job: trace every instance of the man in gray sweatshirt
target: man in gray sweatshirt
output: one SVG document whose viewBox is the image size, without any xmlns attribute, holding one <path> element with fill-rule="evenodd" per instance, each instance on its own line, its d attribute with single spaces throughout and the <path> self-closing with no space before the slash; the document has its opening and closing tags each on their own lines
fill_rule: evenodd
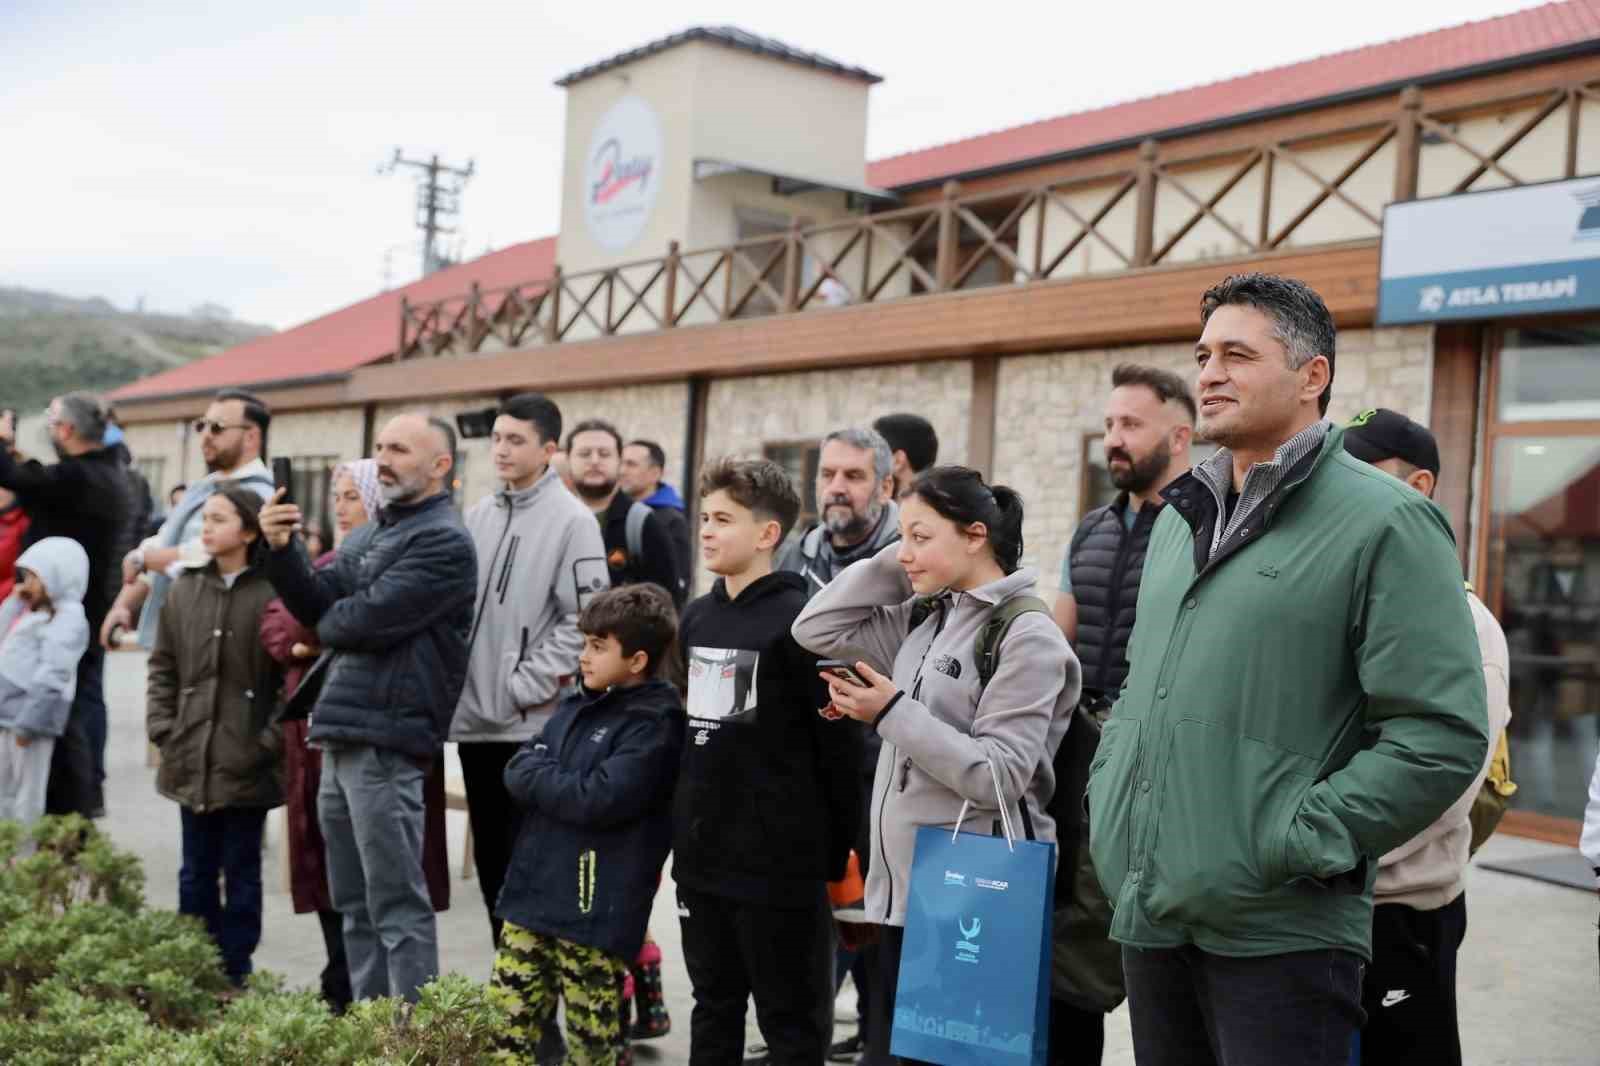
<svg viewBox="0 0 1600 1066">
<path fill-rule="evenodd" d="M 478 555 L 480 583 L 470 641 L 467 679 L 451 724 L 450 739 L 458 743 L 468 803 L 476 869 L 497 945 L 501 924 L 492 917 L 523 813 L 503 787 L 504 766 L 524 742 L 538 735 L 553 714 L 562 685 L 575 673 L 583 639 L 577 628 L 578 613 L 590 597 L 610 586 L 601 534 L 586 506 L 566 489 L 550 464 L 563 428 L 558 406 L 544 395 L 528 393 L 511 397 L 499 410 L 491 436 L 491 455 L 500 490 L 472 505 L 465 518 Z"/>
</svg>

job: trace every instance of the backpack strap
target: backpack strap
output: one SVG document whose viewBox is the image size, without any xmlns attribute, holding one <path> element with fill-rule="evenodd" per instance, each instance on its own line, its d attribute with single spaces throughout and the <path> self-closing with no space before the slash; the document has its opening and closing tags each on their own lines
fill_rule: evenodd
<svg viewBox="0 0 1600 1066">
<path fill-rule="evenodd" d="M 1030 595 L 1018 595 L 1010 598 L 993 608 L 988 618 L 980 629 L 974 643 L 974 661 L 976 665 L 981 688 L 986 686 L 998 668 L 1002 646 L 1005 638 L 1016 619 L 1026 613 L 1037 612 L 1049 615 L 1049 608 L 1040 598 Z"/>
<path fill-rule="evenodd" d="M 643 535 L 644 527 L 653 512 L 653 507 L 641 501 L 633 501 L 628 511 L 625 524 L 625 537 L 626 549 L 630 560 L 639 560 L 644 556 Z"/>
</svg>

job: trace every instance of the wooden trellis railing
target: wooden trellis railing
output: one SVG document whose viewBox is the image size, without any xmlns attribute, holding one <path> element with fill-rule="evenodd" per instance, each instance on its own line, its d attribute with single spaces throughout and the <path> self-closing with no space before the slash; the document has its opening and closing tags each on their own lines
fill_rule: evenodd
<svg viewBox="0 0 1600 1066">
<path fill-rule="evenodd" d="M 1583 106 L 1600 104 L 1600 82 L 1586 79 L 1430 110 L 1416 87 L 1398 93 L 1393 111 L 1339 124 L 1337 111 L 1295 134 L 1230 145 L 1226 152 L 1144 141 L 1133 163 L 1044 183 L 967 194 L 952 181 L 935 200 L 715 247 L 684 251 L 674 241 L 663 256 L 570 275 L 557 266 L 549 277 L 419 305 L 403 300 L 397 359 L 526 347 L 631 332 L 943 292 L 984 284 L 1038 282 L 1083 272 L 1068 261 L 1093 249 L 1116 271 L 1179 261 L 1199 226 L 1228 245 L 1228 254 L 1250 255 L 1329 238 L 1302 238 L 1307 222 L 1332 201 L 1347 207 L 1345 239 L 1379 235 L 1382 204 L 1355 194 L 1352 179 L 1387 148 L 1394 147 L 1393 200 L 1414 199 L 1428 176 L 1423 167 L 1464 167 L 1428 184 L 1429 194 L 1466 191 L 1484 184 L 1515 185 L 1579 173 Z M 1550 123 L 1563 124 L 1559 173 L 1521 174 L 1507 157 Z M 1490 143 L 1464 135 L 1462 125 L 1484 115 L 1497 115 L 1508 127 Z M 1256 197 L 1246 217 L 1238 213 L 1241 188 Z M 1290 176 L 1299 189 L 1294 203 L 1284 203 Z"/>
</svg>

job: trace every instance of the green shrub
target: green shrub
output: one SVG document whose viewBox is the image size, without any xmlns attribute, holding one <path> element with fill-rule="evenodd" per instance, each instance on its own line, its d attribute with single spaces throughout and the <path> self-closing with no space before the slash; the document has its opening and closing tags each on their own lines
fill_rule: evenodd
<svg viewBox="0 0 1600 1066">
<path fill-rule="evenodd" d="M 394 999 L 363 1002 L 337 1018 L 312 991 L 289 992 L 275 976 L 257 974 L 246 993 L 232 996 L 217 952 L 199 921 L 143 907 L 143 874 L 136 857 L 118 851 L 87 822 L 75 817 L 43 819 L 28 833 L 13 823 L 0 823 L 0 1063 L 45 1066 L 471 1066 L 493 1062 L 493 1041 L 507 1020 L 506 993 L 458 975 L 444 976 L 424 988 L 414 1007 Z"/>
</svg>

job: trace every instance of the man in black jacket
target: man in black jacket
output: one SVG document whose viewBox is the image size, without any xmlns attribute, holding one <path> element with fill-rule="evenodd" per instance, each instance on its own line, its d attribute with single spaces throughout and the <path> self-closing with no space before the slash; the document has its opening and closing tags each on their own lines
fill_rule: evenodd
<svg viewBox="0 0 1600 1066">
<path fill-rule="evenodd" d="M 612 587 L 649 581 L 666 588 L 681 611 L 687 597 L 689 575 L 684 568 L 683 553 L 675 543 L 671 527 L 661 511 L 634 500 L 620 489 L 622 437 L 613 425 L 597 418 L 580 422 L 567 436 L 567 451 L 576 493 L 595 515 L 601 527 Z M 630 536 L 629 525 L 637 523 L 637 530 Z"/>
<path fill-rule="evenodd" d="M 1083 815 L 1082 793 L 1102 722 L 1119 694 L 1129 669 L 1127 654 L 1146 549 L 1163 501 L 1160 491 L 1187 471 L 1197 409 L 1187 383 L 1174 373 L 1155 367 L 1124 364 L 1115 367 L 1105 413 L 1104 450 L 1112 482 L 1121 492 L 1112 504 L 1089 511 L 1074 534 L 1064 563 L 1053 612 L 1083 666 L 1083 693 L 1075 723 L 1056 758 L 1057 792 L 1049 807 L 1056 816 L 1060 862 L 1057 883 L 1050 1047 L 1051 1063 L 1099 1064 L 1103 1053 L 1104 1015 L 1122 999 L 1120 952 L 1108 938 L 1110 910 L 1086 863 L 1078 864 L 1079 848 L 1087 849 L 1087 820 Z"/>
<path fill-rule="evenodd" d="M 121 459 L 104 445 L 108 418 L 97 396 L 75 391 L 51 401 L 45 427 L 60 461 L 51 465 L 17 459 L 9 424 L 0 437 L 0 487 L 12 490 L 30 517 L 27 545 L 49 537 L 66 537 L 83 547 L 89 559 L 89 586 L 83 601 L 92 632 L 97 632 L 110 605 L 121 532 L 128 512 L 127 481 Z M 79 662 L 76 691 L 66 733 L 55 745 L 46 802 L 46 813 L 95 815 L 103 812 L 102 774 L 97 772 L 106 733 L 106 711 L 103 694 L 104 648 L 93 644 Z"/>
<path fill-rule="evenodd" d="M 270 548 L 266 571 L 291 612 L 305 625 L 315 628 L 324 651 L 294 699 L 291 712 L 300 710 L 308 687 L 320 681 L 308 740 L 325 752 L 317 806 L 326 846 L 331 898 L 342 918 L 353 995 L 359 1000 L 394 994 L 415 1002 L 418 989 L 439 973 L 435 916 L 422 870 L 423 781 L 439 754 L 465 680 L 477 574 L 476 553 L 446 489 L 454 464 L 455 436 L 448 423 L 409 413 L 392 419 L 377 437 L 375 455 L 385 506 L 375 520 L 351 534 L 331 566 L 314 571 L 295 532 L 302 520 L 294 505 L 275 504 L 263 509 L 260 523 Z"/>
</svg>

